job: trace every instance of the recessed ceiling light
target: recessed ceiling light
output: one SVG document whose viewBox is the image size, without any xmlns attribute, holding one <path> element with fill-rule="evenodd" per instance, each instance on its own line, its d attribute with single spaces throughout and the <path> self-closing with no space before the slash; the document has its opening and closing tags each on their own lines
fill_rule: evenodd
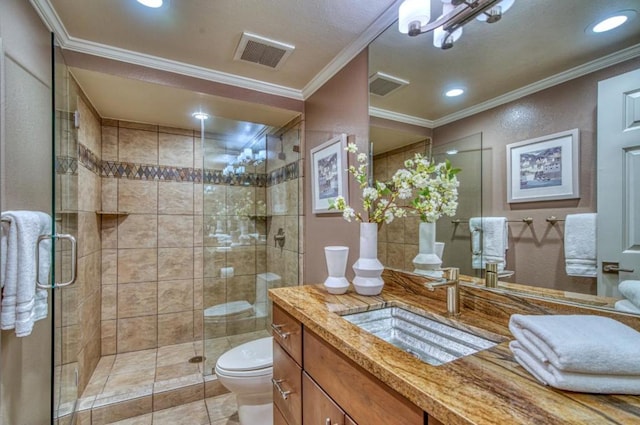
<svg viewBox="0 0 640 425">
<path fill-rule="evenodd" d="M 199 120 L 205 120 L 209 118 L 209 115 L 203 112 L 196 112 L 192 114 L 193 117 Z"/>
<path fill-rule="evenodd" d="M 458 153 L 459 151 L 456 149 L 450 149 L 452 150 L 448 150 L 447 149 L 446 154 L 450 155 L 454 155 Z"/>
<path fill-rule="evenodd" d="M 453 88 L 455 89 L 451 89 L 445 92 L 445 96 L 450 97 L 456 97 L 461 95 L 464 93 L 464 89 L 460 88 Z"/>
<path fill-rule="evenodd" d="M 163 4 L 163 0 L 136 0 L 140 3 L 145 6 L 152 8 L 158 8 L 162 6 Z"/>
<path fill-rule="evenodd" d="M 622 25 L 637 15 L 635 10 L 623 10 L 610 15 L 603 19 L 599 20 L 588 27 L 587 30 L 591 32 L 598 33 L 609 31 L 618 27 Z"/>
</svg>

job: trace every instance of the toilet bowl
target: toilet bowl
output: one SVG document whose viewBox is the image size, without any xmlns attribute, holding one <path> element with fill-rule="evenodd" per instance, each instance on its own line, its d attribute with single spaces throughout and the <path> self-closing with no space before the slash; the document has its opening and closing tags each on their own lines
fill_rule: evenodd
<svg viewBox="0 0 640 425">
<path fill-rule="evenodd" d="M 221 384 L 236 396 L 240 425 L 273 425 L 272 380 L 273 373 L 273 337 L 266 337 L 242 344 L 224 353 L 218 360 L 215 367 L 215 372 Z"/>
</svg>

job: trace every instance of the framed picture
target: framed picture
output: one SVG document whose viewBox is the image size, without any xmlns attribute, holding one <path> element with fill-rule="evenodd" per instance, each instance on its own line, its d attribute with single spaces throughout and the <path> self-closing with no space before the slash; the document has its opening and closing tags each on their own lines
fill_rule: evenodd
<svg viewBox="0 0 640 425">
<path fill-rule="evenodd" d="M 343 196 L 348 201 L 347 160 L 347 152 L 345 151 L 347 140 L 346 134 L 341 134 L 310 150 L 311 158 L 312 200 L 313 214 L 332 213 L 337 211 L 329 210 L 329 201 L 339 196 Z"/>
<path fill-rule="evenodd" d="M 507 190 L 509 203 L 542 201 L 579 198 L 579 129 L 573 129 L 563 132 L 510 144 L 506 146 L 507 152 Z"/>
</svg>

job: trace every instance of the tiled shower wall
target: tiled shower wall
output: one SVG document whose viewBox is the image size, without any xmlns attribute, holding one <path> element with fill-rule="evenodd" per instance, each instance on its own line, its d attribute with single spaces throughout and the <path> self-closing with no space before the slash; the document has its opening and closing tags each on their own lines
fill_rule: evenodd
<svg viewBox="0 0 640 425">
<path fill-rule="evenodd" d="M 269 158 L 267 165 L 267 172 L 270 177 L 267 186 L 267 213 L 268 218 L 267 251 L 267 263 L 269 267 L 269 271 L 283 277 L 281 286 L 294 286 L 302 283 L 304 245 L 303 240 L 303 198 L 302 193 L 303 187 L 304 159 L 301 154 L 294 151 L 305 152 L 302 148 L 302 123 L 298 123 L 282 135 L 282 148 L 278 140 L 270 139 L 268 148 Z M 280 228 L 284 229 L 285 243 L 283 248 L 276 246 L 274 238 Z M 296 167 L 296 172 L 290 178 L 286 175 L 288 167 Z M 273 175 L 284 166 L 285 175 L 279 178 Z M 278 156 L 281 150 L 286 154 L 286 160 L 280 160 Z"/>
<path fill-rule="evenodd" d="M 82 95 L 74 80 L 67 75 L 63 77 L 64 89 L 68 89 L 69 104 L 62 110 L 56 110 L 56 228 L 57 232 L 76 234 L 78 241 L 77 280 L 72 286 L 56 290 L 56 326 L 58 330 L 56 341 L 60 355 L 55 357 L 62 367 L 57 369 L 64 387 L 60 396 L 60 402 L 73 400 L 83 391 L 100 358 L 100 305 L 101 301 L 100 282 L 101 259 L 100 220 L 95 211 L 100 209 L 101 186 L 99 172 L 92 166 L 98 158 L 87 159 L 86 152 L 101 152 L 101 139 L 99 117 Z M 71 263 L 67 244 L 58 241 L 57 248 L 62 251 L 61 262 L 56 265 L 56 281 L 61 283 L 70 279 Z M 73 115 L 66 109 L 79 111 L 79 127 L 75 129 Z M 75 385 L 75 368 L 78 372 L 78 386 Z"/>
<path fill-rule="evenodd" d="M 266 138 L 267 162 L 248 169 L 250 178 L 239 181 L 216 177 L 204 185 L 204 307 L 223 306 L 228 302 L 245 301 L 256 306 L 257 314 L 250 317 L 229 318 L 225 321 L 204 321 L 204 339 L 234 335 L 267 329 L 269 323 L 270 309 L 267 300 L 267 290 L 274 287 L 298 285 L 301 260 L 299 253 L 301 244 L 299 240 L 299 196 L 301 172 L 300 154 L 293 149 L 300 146 L 300 121 L 282 129 L 278 136 Z M 258 236 L 240 244 L 226 246 L 223 239 L 217 238 L 216 233 L 233 234 L 242 226 L 248 227 L 248 233 Z M 205 165 L 214 158 L 228 154 L 223 143 L 212 139 L 205 139 Z M 276 246 L 274 237 L 280 229 L 285 233 L 285 245 L 281 248 Z M 258 288 L 257 283 L 261 279 L 267 280 L 266 286 Z M 224 267 L 228 273 L 232 270 L 233 277 L 220 274 Z M 259 314 L 261 308 L 266 315 Z"/>
<path fill-rule="evenodd" d="M 202 176 L 197 174 L 193 167 L 202 163 L 199 137 L 195 137 L 193 131 L 111 120 L 102 120 L 102 355 L 140 350 L 201 339 L 202 331 Z"/>
</svg>

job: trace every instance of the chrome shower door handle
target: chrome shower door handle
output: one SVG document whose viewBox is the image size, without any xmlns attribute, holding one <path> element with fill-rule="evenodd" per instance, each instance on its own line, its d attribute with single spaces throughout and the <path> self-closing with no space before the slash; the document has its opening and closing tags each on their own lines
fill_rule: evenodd
<svg viewBox="0 0 640 425">
<path fill-rule="evenodd" d="M 40 248 L 40 244 L 46 240 L 50 240 L 55 237 L 51 235 L 40 235 L 37 240 L 35 251 L 35 263 L 36 283 L 36 287 L 44 289 L 51 289 L 56 285 L 50 285 L 48 282 L 44 283 L 40 282 L 40 254 L 39 256 Z M 48 274 L 47 278 L 50 276 Z"/>
<path fill-rule="evenodd" d="M 55 235 L 42 235 L 38 237 L 35 254 L 36 258 L 36 284 L 38 288 L 47 289 L 58 288 L 68 286 L 74 283 L 77 277 L 77 242 L 74 236 L 67 234 L 57 234 Z M 53 239 L 65 239 L 70 241 L 71 245 L 71 276 L 69 281 L 61 283 L 53 283 L 53 285 L 48 285 L 50 284 L 40 282 L 40 275 L 39 271 L 40 267 L 40 258 L 39 254 L 41 242 L 45 240 L 51 240 Z"/>
<path fill-rule="evenodd" d="M 76 282 L 77 274 L 77 242 L 74 236 L 69 234 L 56 234 L 55 237 L 57 239 L 65 239 L 71 242 L 71 275 L 70 279 L 66 282 L 60 283 L 54 283 L 54 287 L 60 288 L 65 287 L 71 285 Z"/>
</svg>

